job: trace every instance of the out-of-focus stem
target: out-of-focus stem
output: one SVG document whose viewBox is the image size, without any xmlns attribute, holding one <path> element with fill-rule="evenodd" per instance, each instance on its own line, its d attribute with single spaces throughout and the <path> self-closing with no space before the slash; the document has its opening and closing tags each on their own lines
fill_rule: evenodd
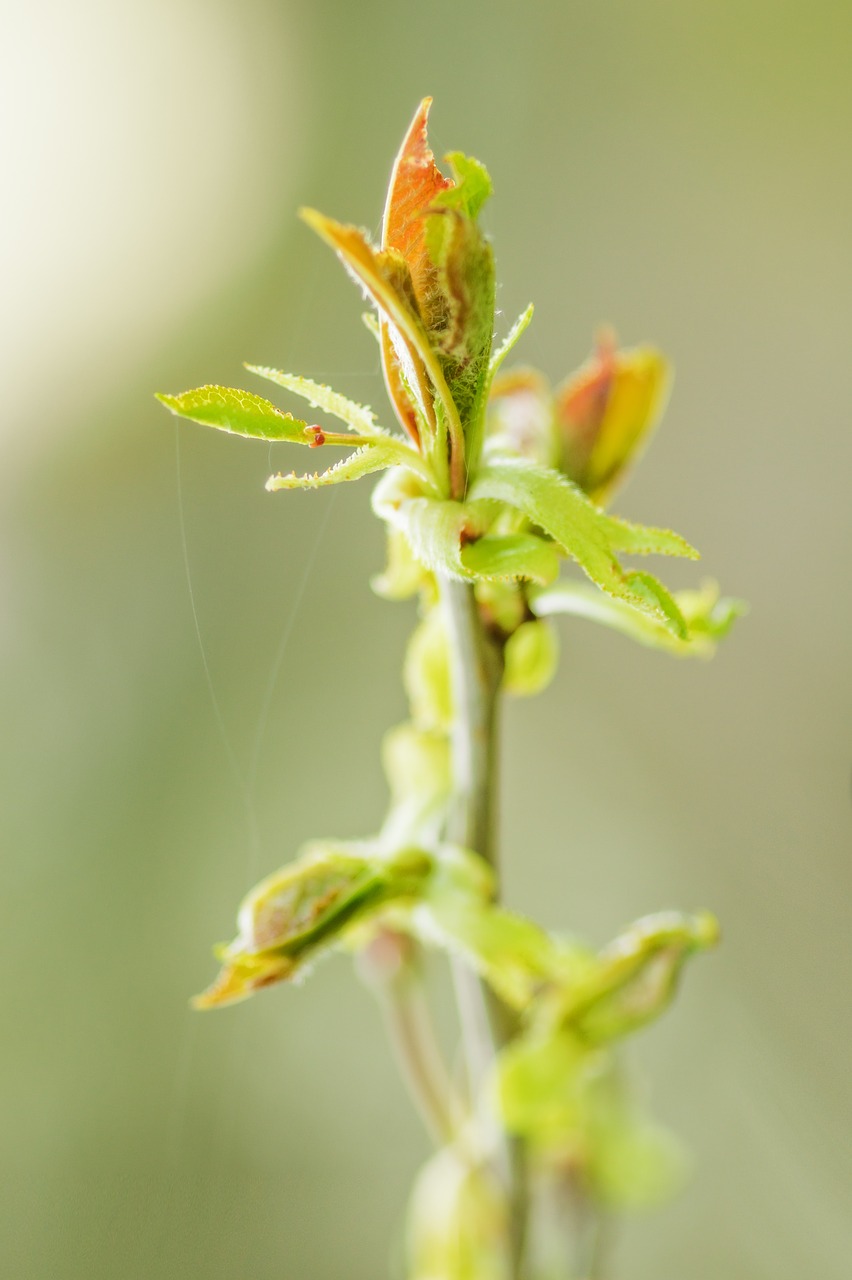
<svg viewBox="0 0 852 1280">
<path fill-rule="evenodd" d="M 440 586 L 449 640 L 454 715 L 452 737 L 453 802 L 447 833 L 450 840 L 476 852 L 497 871 L 496 828 L 496 805 L 498 778 L 498 715 L 503 663 L 502 647 L 485 631 L 472 585 L 441 577 Z M 483 1082 L 498 1048 L 507 1040 L 510 1032 L 506 1010 L 469 967 L 456 960 L 454 970 L 472 1098 L 481 1098 Z M 521 1147 L 501 1137 L 502 1171 L 510 1203 L 512 1238 L 510 1245 L 512 1277 L 520 1276 L 527 1199 L 526 1180 Z"/>
<path fill-rule="evenodd" d="M 462 1108 L 441 1056 L 434 1028 L 419 978 L 410 973 L 403 973 L 385 985 L 383 1002 L 388 1031 L 400 1069 L 413 1100 L 433 1140 L 438 1144 L 452 1142 L 458 1133 L 463 1119 Z"/>
</svg>

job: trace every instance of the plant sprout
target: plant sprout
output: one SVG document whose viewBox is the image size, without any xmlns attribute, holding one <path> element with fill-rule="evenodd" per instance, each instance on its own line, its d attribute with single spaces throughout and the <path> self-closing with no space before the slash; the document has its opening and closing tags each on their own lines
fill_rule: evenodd
<svg viewBox="0 0 852 1280">
<path fill-rule="evenodd" d="M 387 733 L 383 750 L 391 804 L 381 831 L 365 840 L 316 840 L 252 891 L 240 906 L 236 939 L 218 949 L 220 974 L 194 1005 L 212 1009 L 302 974 L 329 949 L 351 952 L 381 999 L 403 1074 L 437 1149 L 414 1185 L 407 1233 L 410 1280 L 588 1280 L 605 1275 L 605 1227 L 619 1210 L 660 1200 L 678 1179 L 675 1142 L 640 1110 L 624 1078 L 617 1046 L 668 1006 L 687 958 L 717 942 L 714 917 L 666 912 L 637 921 L 601 950 L 541 927 L 501 904 L 494 812 L 500 697 L 533 695 L 548 686 L 558 661 L 554 615 L 571 614 L 614 629 L 642 644 L 683 656 L 708 656 L 742 609 L 710 584 L 672 593 L 652 573 L 622 564 L 623 556 L 698 556 L 681 535 L 610 514 L 608 506 L 654 430 L 669 392 L 669 366 L 652 346 L 619 351 L 612 332 L 602 331 L 586 364 L 555 387 L 536 369 L 503 367 L 533 317 L 530 305 L 496 348 L 494 252 L 477 219 L 493 188 L 484 165 L 458 152 L 446 156 L 449 176 L 438 167 L 427 142 L 428 98 L 419 107 L 393 166 L 379 247 L 363 231 L 306 208 L 301 217 L 335 252 L 374 310 L 364 319 L 377 342 L 395 429 L 379 425 L 372 411 L 313 381 L 269 368 L 247 367 L 323 414 L 323 426 L 294 416 L 252 392 L 212 385 L 160 399 L 173 413 L 228 432 L 345 454 L 323 470 L 272 475 L 268 490 L 316 489 L 382 472 L 371 502 L 387 529 L 387 564 L 373 588 L 389 600 L 417 599 L 420 614 L 403 666 L 411 719 Z M 421 974 L 425 948 L 446 952 L 452 970 L 461 1023 L 462 1065 L 447 1061 L 436 1038 Z"/>
</svg>

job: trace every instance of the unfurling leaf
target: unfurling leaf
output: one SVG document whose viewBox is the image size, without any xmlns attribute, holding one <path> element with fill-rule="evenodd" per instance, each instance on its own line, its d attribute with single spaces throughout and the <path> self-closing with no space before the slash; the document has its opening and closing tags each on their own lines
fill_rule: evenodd
<svg viewBox="0 0 852 1280">
<path fill-rule="evenodd" d="M 435 163 L 427 138 L 427 124 L 432 98 L 426 98 L 420 104 L 401 146 L 394 165 L 387 194 L 383 220 L 382 247 L 398 252 L 408 265 L 418 306 L 425 322 L 429 324 L 431 303 L 435 293 L 436 269 L 426 246 L 426 216 L 438 197 L 452 186 L 451 180 L 443 175 Z"/>
<path fill-rule="evenodd" d="M 223 967 L 214 984 L 194 1001 L 196 1008 L 210 1008 L 241 999 L 261 988 L 292 977 L 325 950 L 341 941 L 347 929 L 393 901 L 419 894 L 432 869 L 431 857 L 417 849 L 402 849 L 393 858 L 382 857 L 374 846 L 340 842 L 315 842 L 296 861 L 263 880 L 246 898 L 239 909 L 237 939 L 217 951 Z"/>
<path fill-rule="evenodd" d="M 708 913 L 688 916 L 673 912 L 663 912 L 638 920 L 599 954 L 597 970 L 572 990 L 566 989 L 560 1001 L 560 1020 L 590 1043 L 601 1043 L 629 1034 L 660 1015 L 673 997 L 683 964 L 690 955 L 716 945 L 719 937 L 718 922 Z"/>
<path fill-rule="evenodd" d="M 302 209 L 301 216 L 336 252 L 346 268 L 377 308 L 397 366 L 406 386 L 413 396 L 421 419 L 428 423 L 435 419 L 428 379 L 444 381 L 431 348 L 418 312 L 409 270 L 403 257 L 390 251 L 379 253 L 369 243 L 364 233 L 356 227 L 344 225 L 312 209 Z M 410 409 L 407 419 L 402 425 L 411 430 Z"/>
<path fill-rule="evenodd" d="M 647 442 L 662 413 L 670 380 L 667 365 L 660 353 L 649 346 L 618 352 L 613 334 L 607 331 L 601 335 L 596 352 L 578 372 L 567 379 L 555 393 L 556 414 L 562 450 L 562 470 L 596 502 L 602 503 L 608 499 L 628 466 L 634 461 Z"/>
</svg>

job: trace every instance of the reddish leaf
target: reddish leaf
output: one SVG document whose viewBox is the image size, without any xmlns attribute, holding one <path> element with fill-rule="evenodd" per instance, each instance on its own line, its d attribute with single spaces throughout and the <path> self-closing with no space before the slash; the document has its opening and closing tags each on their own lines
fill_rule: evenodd
<svg viewBox="0 0 852 1280">
<path fill-rule="evenodd" d="M 441 173 L 436 164 L 427 140 L 427 121 L 432 98 L 424 98 L 417 111 L 396 158 L 388 190 L 383 223 L 382 247 L 397 250 L 408 264 L 419 307 L 428 327 L 428 303 L 435 275 L 435 268 L 428 253 L 425 241 L 425 216 L 441 193 L 454 185 L 452 181 Z"/>
</svg>

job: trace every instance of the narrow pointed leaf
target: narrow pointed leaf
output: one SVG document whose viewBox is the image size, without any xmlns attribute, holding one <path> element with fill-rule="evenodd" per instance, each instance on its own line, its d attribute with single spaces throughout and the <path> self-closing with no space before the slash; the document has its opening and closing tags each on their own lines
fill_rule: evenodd
<svg viewBox="0 0 852 1280">
<path fill-rule="evenodd" d="M 298 475 L 294 473 L 272 475 L 266 483 L 267 490 L 312 489 L 359 479 L 367 475 L 393 467 L 405 467 L 428 484 L 429 476 L 421 460 L 407 447 L 388 438 L 375 441 L 371 446 L 360 448 L 325 471 Z"/>
<path fill-rule="evenodd" d="M 492 382 L 494 377 L 507 357 L 511 352 L 531 322 L 534 312 L 534 307 L 531 302 L 526 309 L 516 320 L 503 341 L 491 357 L 489 369 L 489 378 Z"/>
<path fill-rule="evenodd" d="M 700 558 L 700 553 L 682 537 L 673 531 L 635 523 L 614 516 L 606 516 L 606 525 L 607 535 L 611 547 L 615 550 L 633 554 L 645 555 L 652 554 L 673 556 L 696 560 Z"/>
<path fill-rule="evenodd" d="M 378 426 L 371 410 L 352 401 L 330 388 L 306 378 L 285 373 L 269 367 L 246 364 L 248 370 L 290 391 L 308 401 L 313 408 L 320 408 L 342 420 L 356 433 L 368 436 L 385 435 Z"/>
<path fill-rule="evenodd" d="M 274 441 L 280 440 L 307 445 L 311 443 L 313 437 L 307 430 L 307 423 L 281 411 L 266 399 L 243 390 L 212 385 L 207 385 L 175 396 L 162 394 L 156 396 L 171 412 L 201 424 L 242 436 Z"/>
<path fill-rule="evenodd" d="M 434 422 L 434 414 L 427 384 L 430 380 L 441 402 L 453 440 L 461 440 L 461 424 L 439 361 L 431 347 L 419 316 L 399 287 L 400 269 L 408 264 L 394 251 L 378 255 L 358 228 L 342 225 L 312 209 L 302 209 L 301 216 L 336 252 L 354 279 L 358 282 L 380 311 L 382 327 L 386 326 L 393 353 L 406 384 L 415 397 L 420 412 L 425 421 Z M 389 379 L 389 391 L 394 389 L 393 379 Z M 403 425 L 408 431 L 410 424 L 403 420 Z"/>
</svg>

